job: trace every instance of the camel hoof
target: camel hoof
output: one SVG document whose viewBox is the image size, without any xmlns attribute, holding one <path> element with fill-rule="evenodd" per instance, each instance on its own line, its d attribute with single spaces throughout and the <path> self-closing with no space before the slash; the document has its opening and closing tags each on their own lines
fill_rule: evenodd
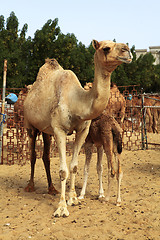
<svg viewBox="0 0 160 240">
<path fill-rule="evenodd" d="M 34 184 L 29 183 L 24 189 L 25 192 L 34 192 L 35 191 Z"/>
<path fill-rule="evenodd" d="M 60 200 L 58 208 L 54 213 L 54 217 L 68 217 L 69 215 L 69 211 L 68 213 L 66 201 L 62 200 Z"/>
<path fill-rule="evenodd" d="M 77 198 L 80 200 L 84 199 L 84 195 L 81 195 Z"/>
<path fill-rule="evenodd" d="M 121 206 L 121 202 L 117 202 L 116 206 L 120 207 Z"/>
<path fill-rule="evenodd" d="M 54 188 L 54 186 L 50 186 L 48 189 L 48 194 L 53 195 L 59 194 L 59 191 Z"/>
<path fill-rule="evenodd" d="M 77 197 L 76 192 L 70 192 L 69 195 L 69 200 L 67 201 L 67 205 L 72 206 L 79 205 L 80 203 Z"/>
<path fill-rule="evenodd" d="M 113 170 L 111 170 L 111 177 L 113 178 L 115 175 L 115 171 Z"/>
<path fill-rule="evenodd" d="M 99 199 L 104 198 L 105 198 L 104 194 L 103 193 L 99 195 Z"/>
<path fill-rule="evenodd" d="M 102 193 L 101 196 L 100 194 L 98 198 L 101 203 L 104 203 L 105 201 L 105 197 Z"/>
<path fill-rule="evenodd" d="M 68 213 L 67 207 L 60 207 L 62 206 L 58 207 L 58 208 L 54 213 L 54 217 L 68 217 L 69 215 L 69 211 Z"/>
<path fill-rule="evenodd" d="M 67 201 L 67 205 L 71 206 L 75 206 L 80 204 L 80 202 L 77 197 L 72 197 Z"/>
<path fill-rule="evenodd" d="M 109 202 L 110 198 L 111 197 L 107 196 L 105 198 L 105 202 Z"/>
</svg>

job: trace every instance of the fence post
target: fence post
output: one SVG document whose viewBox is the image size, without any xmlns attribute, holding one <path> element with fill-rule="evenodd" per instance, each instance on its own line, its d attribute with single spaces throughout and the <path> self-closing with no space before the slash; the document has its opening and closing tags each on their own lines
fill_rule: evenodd
<svg viewBox="0 0 160 240">
<path fill-rule="evenodd" d="M 147 136 L 146 123 L 146 117 L 145 119 L 146 113 L 146 108 L 144 107 L 143 113 L 144 111 L 143 116 L 144 127 L 145 141 L 146 149 L 148 149 L 148 145 Z M 143 105 L 144 103 L 144 94 L 143 96 Z"/>
<path fill-rule="evenodd" d="M 3 81 L 3 86 L 2 101 L 1 116 L 0 131 L 0 156 L 1 164 L 3 164 L 3 159 L 2 148 L 3 144 L 2 146 L 3 140 L 3 125 L 5 118 L 4 119 L 5 115 L 5 99 L 6 83 L 7 67 L 7 61 L 5 58 L 4 62 L 4 66 Z"/>
<path fill-rule="evenodd" d="M 143 130 L 144 126 L 143 128 L 144 122 L 143 122 L 144 108 L 144 97 L 142 93 L 142 106 L 141 110 L 142 116 L 141 128 L 141 132 L 142 146 L 142 150 L 146 149 L 145 148 L 144 139 L 144 134 Z"/>
<path fill-rule="evenodd" d="M 141 129 L 142 135 L 142 149 L 148 149 L 147 134 L 146 128 L 145 113 L 144 100 L 144 96 L 142 93 L 142 125 Z M 146 143 L 146 147 L 145 145 Z"/>
</svg>

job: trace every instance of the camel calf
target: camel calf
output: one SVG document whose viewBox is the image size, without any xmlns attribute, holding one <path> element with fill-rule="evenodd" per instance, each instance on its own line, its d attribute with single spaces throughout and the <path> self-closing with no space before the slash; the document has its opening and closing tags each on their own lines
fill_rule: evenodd
<svg viewBox="0 0 160 240">
<path fill-rule="evenodd" d="M 97 149 L 97 171 L 99 179 L 99 199 L 103 198 L 104 196 L 104 192 L 102 184 L 102 174 L 103 170 L 102 163 L 103 151 L 104 151 L 107 157 L 108 165 L 108 190 L 106 198 L 106 201 L 109 201 L 111 185 L 111 177 L 113 178 L 115 174 L 116 174 L 118 185 L 117 202 L 117 206 L 119 206 L 121 202 L 120 191 L 120 187 L 123 174 L 121 170 L 120 159 L 120 155 L 122 151 L 122 135 L 121 137 L 122 130 L 120 126 L 116 120 L 111 116 L 109 115 L 102 114 L 97 118 L 93 120 L 92 120 L 88 136 L 87 137 L 84 145 L 86 158 L 85 162 L 84 171 L 84 181 L 83 185 L 79 199 L 83 199 L 85 194 L 87 183 L 89 169 L 90 161 L 91 161 L 93 145 L 95 144 L 95 145 Z M 113 157 L 113 152 L 115 156 L 115 163 L 117 164 L 114 164 Z"/>
</svg>

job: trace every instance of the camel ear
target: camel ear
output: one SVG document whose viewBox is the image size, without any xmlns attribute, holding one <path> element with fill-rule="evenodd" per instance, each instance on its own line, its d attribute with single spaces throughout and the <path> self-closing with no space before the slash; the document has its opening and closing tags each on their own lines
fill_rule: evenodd
<svg viewBox="0 0 160 240">
<path fill-rule="evenodd" d="M 97 40 L 93 40 L 92 43 L 93 48 L 96 50 L 100 47 L 100 45 L 98 41 Z"/>
</svg>

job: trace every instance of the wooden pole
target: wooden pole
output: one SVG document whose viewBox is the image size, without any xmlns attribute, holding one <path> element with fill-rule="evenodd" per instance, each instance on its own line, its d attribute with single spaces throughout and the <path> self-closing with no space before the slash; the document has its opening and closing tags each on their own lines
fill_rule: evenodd
<svg viewBox="0 0 160 240">
<path fill-rule="evenodd" d="M 146 149 L 145 148 L 144 139 L 144 120 L 143 122 L 144 118 L 144 97 L 142 93 L 142 102 L 141 115 L 142 113 L 141 118 L 142 118 L 141 121 L 141 131 L 142 145 L 142 150 Z"/>
<path fill-rule="evenodd" d="M 7 61 L 5 58 L 4 63 L 4 67 L 3 82 L 3 86 L 2 101 L 2 106 L 1 115 L 0 130 L 0 156 L 1 164 L 3 164 L 2 148 L 3 138 L 3 126 L 5 114 L 5 99 L 6 83 L 7 67 Z"/>
</svg>

